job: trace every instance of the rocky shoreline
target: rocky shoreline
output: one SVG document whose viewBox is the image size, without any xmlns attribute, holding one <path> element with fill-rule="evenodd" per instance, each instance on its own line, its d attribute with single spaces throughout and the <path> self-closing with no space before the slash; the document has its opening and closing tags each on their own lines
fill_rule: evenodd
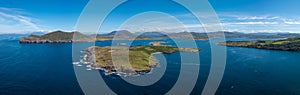
<svg viewBox="0 0 300 95">
<path fill-rule="evenodd" d="M 183 52 L 198 52 L 199 50 L 200 49 L 188 48 L 180 48 L 168 46 L 143 46 L 123 47 L 118 46 L 116 47 L 101 47 L 93 46 L 81 51 L 85 55 L 81 63 L 86 63 L 86 64 L 89 69 L 87 70 L 98 69 L 105 71 L 105 74 L 109 74 L 130 75 L 135 75 L 146 74 L 152 71 L 152 69 L 156 67 L 159 64 L 156 58 L 153 57 L 154 54 L 162 53 L 166 53 Z M 129 49 L 129 57 L 130 65 L 128 65 L 126 59 L 124 59 L 124 55 L 127 55 L 121 52 Z M 113 62 L 111 57 L 112 53 L 113 52 L 117 53 L 116 58 Z"/>
<path fill-rule="evenodd" d="M 91 48 L 89 48 L 82 51 L 82 52 L 84 55 L 83 60 L 80 62 L 83 63 L 89 68 L 86 70 L 92 70 L 92 69 L 96 70 L 100 70 L 104 71 L 106 75 L 114 74 L 121 75 L 126 75 L 124 76 L 131 75 L 135 75 L 144 74 L 148 73 L 152 71 L 152 68 L 156 67 L 158 64 L 158 62 L 154 62 L 157 64 L 150 66 L 149 65 L 150 69 L 140 70 L 133 70 L 127 69 L 117 70 L 115 66 L 113 65 L 108 65 L 102 66 L 97 63 L 95 59 L 96 52 Z M 107 62 L 112 60 L 106 60 Z"/>
<path fill-rule="evenodd" d="M 70 43 L 74 41 L 70 40 L 61 40 L 55 41 L 43 39 L 29 37 L 27 38 L 24 37 L 20 39 L 19 42 L 19 43 L 28 44 L 35 44 L 50 43 Z"/>
</svg>

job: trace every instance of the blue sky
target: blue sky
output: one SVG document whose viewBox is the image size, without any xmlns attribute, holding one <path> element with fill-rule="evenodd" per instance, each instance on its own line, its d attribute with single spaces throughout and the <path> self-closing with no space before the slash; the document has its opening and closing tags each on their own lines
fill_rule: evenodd
<svg viewBox="0 0 300 95">
<path fill-rule="evenodd" d="M 300 33 L 300 5 L 300 0 L 209 0 L 209 1 L 219 17 L 225 31 L 254 32 L 295 32 Z M 57 30 L 71 31 L 74 30 L 77 20 L 86 4 L 87 4 L 89 0 L 17 0 L 0 0 L 0 33 L 26 33 L 38 31 L 43 31 L 45 32 Z M 117 24 L 122 24 L 122 21 L 136 13 L 152 10 L 161 9 L 165 12 L 180 18 L 184 20 L 185 28 L 190 28 L 189 30 L 197 32 L 204 32 L 200 24 L 194 21 L 195 19 L 185 10 L 180 8 L 180 5 L 173 4 L 168 1 L 164 0 L 129 0 L 125 6 L 125 4 L 121 6 L 110 15 L 103 27 L 104 32 L 109 32 L 118 28 Z M 184 31 L 184 27 L 175 27 L 180 26 L 177 21 L 173 18 L 164 14 L 155 12 L 150 12 L 139 15 L 127 21 L 120 29 L 126 29 L 133 32 L 156 31 L 168 31 L 177 32 Z"/>
</svg>

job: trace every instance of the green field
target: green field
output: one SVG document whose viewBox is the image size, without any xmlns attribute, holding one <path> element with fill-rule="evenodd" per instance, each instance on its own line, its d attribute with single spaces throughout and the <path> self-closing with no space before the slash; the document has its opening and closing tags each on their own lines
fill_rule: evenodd
<svg viewBox="0 0 300 95">
<path fill-rule="evenodd" d="M 200 49 L 186 48 L 180 48 L 168 46 L 145 46 L 125 47 L 120 46 L 110 47 L 103 47 L 93 46 L 86 49 L 90 54 L 88 57 L 94 64 L 91 66 L 105 68 L 112 71 L 117 70 L 123 72 L 141 72 L 145 71 L 145 72 L 149 71 L 158 64 L 157 60 L 151 55 L 154 53 L 159 53 L 157 52 L 166 53 L 171 53 L 180 51 L 189 52 L 195 52 L 199 50 Z"/>
</svg>

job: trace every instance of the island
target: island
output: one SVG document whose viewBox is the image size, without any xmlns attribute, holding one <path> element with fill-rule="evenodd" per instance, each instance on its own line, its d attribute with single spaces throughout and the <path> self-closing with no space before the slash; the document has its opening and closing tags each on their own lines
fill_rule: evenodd
<svg viewBox="0 0 300 95">
<path fill-rule="evenodd" d="M 158 63 L 156 59 L 153 56 L 153 54 L 160 53 L 168 53 L 166 54 L 177 52 L 197 52 L 200 50 L 197 48 L 180 48 L 169 46 L 133 46 L 129 47 L 119 46 L 110 46 L 104 47 L 92 46 L 82 51 L 86 54 L 83 61 L 86 63 L 91 63 L 86 67 L 97 68 L 104 70 L 107 74 L 116 73 L 118 70 L 118 73 L 125 74 L 142 74 L 150 72 L 152 68 L 156 67 Z M 129 53 L 129 56 L 125 55 Z M 130 63 L 127 62 L 129 61 Z"/>
<path fill-rule="evenodd" d="M 250 48 L 265 49 L 274 50 L 291 51 L 300 51 L 300 37 L 291 37 L 293 38 L 289 38 L 278 40 L 265 40 L 249 41 L 228 41 L 219 43 L 219 44 L 224 46 L 239 47 L 246 47 Z"/>
<path fill-rule="evenodd" d="M 76 42 L 86 42 L 94 40 L 92 38 L 80 33 L 81 32 L 67 32 L 59 31 L 55 31 L 41 36 L 35 35 L 33 35 L 33 34 L 28 37 L 23 37 L 18 41 L 21 43 L 59 43 Z M 75 36 L 79 36 L 75 38 L 80 38 L 75 40 L 72 38 Z"/>
</svg>

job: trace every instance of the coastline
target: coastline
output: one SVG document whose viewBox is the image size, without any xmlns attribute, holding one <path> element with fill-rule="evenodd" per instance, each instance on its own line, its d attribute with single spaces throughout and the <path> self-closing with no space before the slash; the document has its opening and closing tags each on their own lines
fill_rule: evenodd
<svg viewBox="0 0 300 95">
<path fill-rule="evenodd" d="M 201 49 L 187 48 L 180 48 L 168 46 L 142 46 L 124 47 L 120 46 L 108 47 L 104 47 L 92 46 L 84 50 L 82 50 L 82 54 L 84 54 L 84 56 L 79 63 L 83 63 L 82 64 L 87 66 L 88 70 L 94 70 L 94 69 L 103 71 L 108 75 L 112 74 L 125 75 L 125 76 L 130 75 L 140 75 L 150 73 L 153 69 L 159 65 L 159 64 L 158 60 L 153 56 L 156 54 L 160 54 L 164 53 L 168 54 L 176 52 L 197 52 Z M 128 50 L 129 49 L 129 64 L 125 61 L 127 57 L 123 55 L 127 55 L 126 54 L 121 52 Z M 113 62 L 111 56 L 113 55 L 117 57 Z M 113 52 L 115 53 L 110 53 Z"/>
<path fill-rule="evenodd" d="M 259 49 L 274 50 L 285 51 L 289 51 L 300 52 L 300 38 L 298 37 L 294 37 L 296 38 L 290 38 L 278 40 L 265 40 L 249 41 L 232 41 L 220 42 L 219 45 L 231 47 L 237 47 L 254 48 Z"/>
<path fill-rule="evenodd" d="M 121 76 L 126 76 L 137 75 L 141 75 L 150 73 L 159 63 L 156 58 L 152 57 L 155 59 L 155 65 L 150 66 L 150 69 L 144 70 L 142 70 L 126 72 L 114 69 L 116 68 L 112 66 L 101 66 L 97 65 L 97 62 L 95 62 L 94 57 L 95 54 L 91 51 L 86 49 L 86 50 L 81 51 L 83 52 L 81 53 L 85 55 L 83 57 L 80 61 L 81 62 L 72 62 L 75 63 L 81 64 L 87 67 L 86 71 L 87 70 L 99 70 L 104 71 L 105 75 L 109 75 L 114 74 Z M 155 52 L 157 53 L 152 53 L 151 56 L 154 56 L 152 55 L 163 53 L 161 52 Z"/>
</svg>

